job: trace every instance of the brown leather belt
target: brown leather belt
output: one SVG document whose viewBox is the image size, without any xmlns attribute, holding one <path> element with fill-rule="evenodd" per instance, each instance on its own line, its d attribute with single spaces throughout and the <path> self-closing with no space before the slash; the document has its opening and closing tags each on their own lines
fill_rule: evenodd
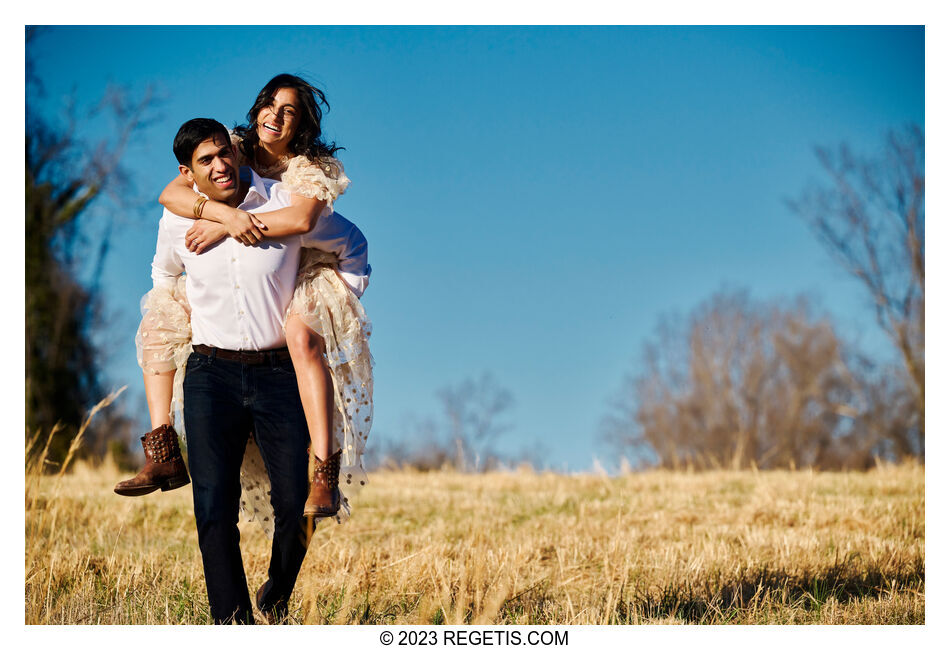
<svg viewBox="0 0 950 650">
<path fill-rule="evenodd" d="M 287 347 L 278 348 L 270 350 L 256 351 L 236 351 L 217 348 L 201 344 L 197 344 L 193 346 L 193 351 L 203 355 L 219 359 L 231 361 L 236 361 L 250 365 L 260 365 L 271 363 L 272 359 L 279 360 L 286 360 L 291 358 Z"/>
</svg>

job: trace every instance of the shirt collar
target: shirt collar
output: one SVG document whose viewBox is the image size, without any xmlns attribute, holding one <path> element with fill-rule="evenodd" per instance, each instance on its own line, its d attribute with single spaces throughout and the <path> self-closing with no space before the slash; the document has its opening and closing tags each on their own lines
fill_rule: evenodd
<svg viewBox="0 0 950 650">
<path fill-rule="evenodd" d="M 261 177 L 249 166 L 241 167 L 240 172 L 243 179 L 248 172 L 251 176 L 247 193 L 242 203 L 252 199 L 252 193 L 256 193 L 263 201 L 269 200 L 269 196 L 267 188 Z"/>
</svg>

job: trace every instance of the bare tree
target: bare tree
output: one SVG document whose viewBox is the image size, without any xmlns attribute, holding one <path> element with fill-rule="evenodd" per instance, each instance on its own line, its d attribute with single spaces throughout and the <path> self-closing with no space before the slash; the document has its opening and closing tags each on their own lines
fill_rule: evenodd
<svg viewBox="0 0 950 650">
<path fill-rule="evenodd" d="M 650 454 L 659 465 L 671 468 L 766 467 L 810 466 L 819 467 L 866 466 L 873 461 L 873 445 L 856 445 L 856 440 L 868 441 L 874 436 L 857 417 L 863 412 L 861 390 L 847 365 L 845 350 L 828 319 L 814 316 L 814 307 L 803 297 L 789 305 L 778 302 L 755 302 L 744 292 L 719 293 L 693 311 L 687 319 L 661 318 L 655 338 L 644 345 L 641 373 L 627 376 L 603 426 L 605 436 L 619 448 Z"/>
<path fill-rule="evenodd" d="M 25 225 L 26 273 L 26 415 L 28 439 L 61 423 L 65 433 L 51 443 L 49 458 L 60 461 L 86 409 L 103 397 L 99 384 L 98 352 L 90 339 L 98 317 L 99 280 L 109 247 L 111 228 L 116 211 L 96 211 L 96 206 L 109 192 L 128 189 L 120 162 L 134 134 L 145 126 L 145 116 L 154 101 L 149 90 L 137 101 L 128 101 L 128 94 L 115 88 L 107 90 L 101 101 L 83 117 L 74 103 L 68 103 L 59 122 L 43 109 L 46 96 L 32 59 L 39 30 L 27 29 L 27 51 L 26 214 Z M 114 125 L 112 132 L 95 144 L 79 137 L 82 121 Z M 112 424 L 120 431 L 125 425 L 113 417 Z M 126 207 L 132 202 L 127 198 L 122 202 Z M 89 280 L 79 281 L 84 274 Z"/>
<path fill-rule="evenodd" d="M 406 415 L 396 429 L 397 436 L 378 440 L 375 444 L 367 448 L 367 467 L 375 466 L 393 468 L 409 467 L 421 471 L 434 471 L 455 466 L 455 455 L 451 444 L 439 435 L 437 422 L 430 417 L 420 418 L 414 415 Z"/>
<path fill-rule="evenodd" d="M 808 223 L 815 235 L 845 269 L 860 281 L 873 302 L 877 321 L 899 353 L 914 407 L 904 425 L 907 437 L 916 434 L 917 439 L 902 441 L 903 453 L 912 453 L 915 447 L 922 454 L 925 429 L 924 292 L 925 274 L 924 136 L 920 127 L 912 126 L 888 135 L 884 150 L 879 156 L 871 158 L 857 156 L 844 144 L 837 149 L 817 148 L 816 155 L 827 176 L 827 184 L 806 190 L 798 200 L 789 202 L 789 206 Z"/>
<path fill-rule="evenodd" d="M 401 434 L 397 440 L 388 442 L 374 452 L 374 460 L 382 465 L 407 466 L 426 471 L 450 467 L 460 471 L 487 471 L 504 464 L 538 461 L 538 450 L 524 451 L 516 456 L 504 456 L 493 450 L 492 443 L 511 426 L 504 418 L 515 402 L 511 392 L 499 385 L 490 373 L 485 373 L 477 379 L 467 378 L 455 385 L 447 385 L 436 393 L 443 409 L 439 417 L 407 417 L 401 425 Z"/>
<path fill-rule="evenodd" d="M 437 393 L 442 405 L 448 436 L 455 450 L 457 467 L 463 470 L 478 469 L 478 463 L 489 463 L 492 456 L 490 445 L 498 435 L 509 429 L 510 425 L 501 421 L 504 414 L 515 402 L 510 392 L 497 384 L 488 372 L 476 380 L 468 378 L 457 385 L 443 388 Z"/>
</svg>

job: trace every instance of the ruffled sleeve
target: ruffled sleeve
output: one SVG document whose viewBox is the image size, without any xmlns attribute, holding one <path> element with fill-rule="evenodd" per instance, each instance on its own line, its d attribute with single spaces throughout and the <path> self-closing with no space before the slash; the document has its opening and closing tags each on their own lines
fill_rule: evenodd
<svg viewBox="0 0 950 650">
<path fill-rule="evenodd" d="M 342 164 L 334 158 L 310 161 L 307 157 L 300 155 L 291 159 L 281 177 L 281 181 L 291 193 L 310 198 L 315 198 L 326 201 L 328 207 L 332 209 L 332 204 L 339 196 L 343 194 L 350 183 L 350 179 L 345 175 Z"/>
</svg>

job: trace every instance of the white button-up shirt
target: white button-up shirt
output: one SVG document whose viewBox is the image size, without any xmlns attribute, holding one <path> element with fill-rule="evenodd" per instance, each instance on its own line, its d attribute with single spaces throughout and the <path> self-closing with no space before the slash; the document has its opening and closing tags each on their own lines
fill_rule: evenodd
<svg viewBox="0 0 950 650">
<path fill-rule="evenodd" d="M 158 239 L 152 266 L 152 279 L 155 286 L 174 283 L 182 272 L 186 272 L 186 291 L 191 308 L 192 342 L 230 350 L 265 350 L 284 346 L 283 317 L 294 292 L 301 246 L 337 254 L 340 274 L 358 296 L 367 286 L 371 270 L 367 262 L 367 242 L 357 227 L 335 212 L 321 215 L 314 229 L 304 235 L 265 239 L 257 245 L 247 247 L 229 236 L 199 255 L 187 250 L 184 234 L 194 225 L 194 220 L 173 214 L 166 209 L 160 221 Z M 277 181 L 260 177 L 249 168 L 241 168 L 242 184 L 246 185 L 249 171 L 250 188 L 239 209 L 249 212 L 266 212 L 289 206 L 291 194 Z"/>
</svg>

